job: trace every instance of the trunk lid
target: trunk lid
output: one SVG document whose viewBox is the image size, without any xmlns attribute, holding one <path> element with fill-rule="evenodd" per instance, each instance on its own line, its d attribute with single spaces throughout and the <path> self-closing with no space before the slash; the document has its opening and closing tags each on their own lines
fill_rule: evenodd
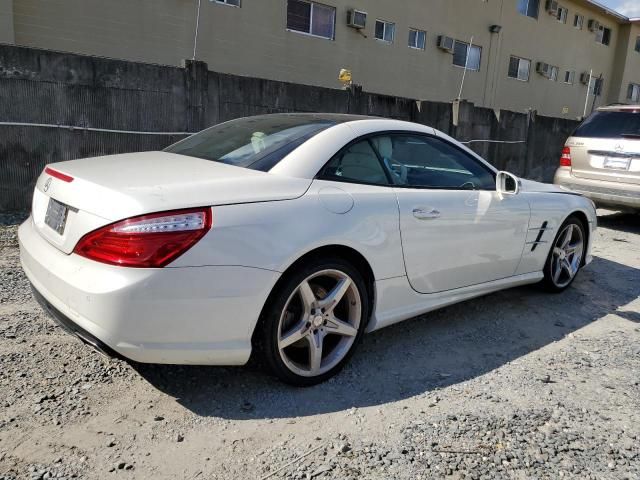
<svg viewBox="0 0 640 480">
<path fill-rule="evenodd" d="M 91 231 L 115 221 L 147 213 L 194 207 L 294 199 L 303 195 L 312 180 L 288 177 L 166 152 L 143 152 L 99 157 L 57 163 L 48 166 L 56 171 L 74 178 L 69 182 L 53 177 L 45 172 L 41 174 L 37 182 L 33 200 L 32 213 L 34 224 L 43 237 L 65 253 L 70 253 L 82 236 Z M 64 229 L 56 231 L 46 219 L 58 213 L 56 201 L 66 207 Z"/>
</svg>

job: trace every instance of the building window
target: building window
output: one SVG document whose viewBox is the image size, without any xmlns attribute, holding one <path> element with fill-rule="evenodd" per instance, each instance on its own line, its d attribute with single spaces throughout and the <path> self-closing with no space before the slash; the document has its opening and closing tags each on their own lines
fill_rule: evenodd
<svg viewBox="0 0 640 480">
<path fill-rule="evenodd" d="M 287 29 L 320 37 L 333 40 L 334 39 L 335 25 L 336 9 L 333 7 L 314 2 L 299 0 L 288 0 L 287 7 Z"/>
<path fill-rule="evenodd" d="M 635 51 L 638 52 L 640 52 L 640 37 L 639 35 L 636 39 L 635 47 Z"/>
<path fill-rule="evenodd" d="M 608 45 L 610 44 L 611 36 L 611 29 L 602 26 L 601 25 L 596 33 L 596 42 L 604 45 Z"/>
<path fill-rule="evenodd" d="M 531 61 L 526 59 L 518 58 L 520 57 L 511 56 L 510 59 L 508 73 L 508 77 L 516 79 L 522 81 L 528 81 L 530 74 Z"/>
<path fill-rule="evenodd" d="M 640 84 L 636 84 L 630 83 L 628 89 L 627 99 L 634 103 L 640 103 Z"/>
<path fill-rule="evenodd" d="M 240 7 L 240 0 L 215 0 L 216 4 L 217 3 L 228 5 L 231 6 Z"/>
<path fill-rule="evenodd" d="M 410 28 L 409 33 L 408 46 L 412 48 L 420 49 L 424 50 L 426 43 L 426 32 L 421 30 L 411 29 Z"/>
<path fill-rule="evenodd" d="M 574 18 L 574 27 L 580 30 L 584 29 L 583 28 L 584 20 L 584 16 L 582 15 L 576 14 Z"/>
<path fill-rule="evenodd" d="M 559 72 L 559 68 L 556 66 L 551 66 L 550 69 L 549 75 L 549 79 L 553 81 L 557 81 Z"/>
<path fill-rule="evenodd" d="M 466 67 L 468 70 L 479 71 L 481 62 L 481 47 L 462 42 L 456 40 L 454 46 L 453 64 L 460 67 Z"/>
<path fill-rule="evenodd" d="M 573 84 L 575 79 L 575 71 L 566 71 L 565 74 L 564 79 L 564 83 L 569 84 Z"/>
<path fill-rule="evenodd" d="M 595 96 L 600 96 L 602 93 L 604 79 L 600 78 L 596 78 L 598 79 L 594 79 L 593 85 L 591 93 Z"/>
<path fill-rule="evenodd" d="M 539 12 L 539 0 L 517 0 L 517 9 L 520 14 L 533 18 L 537 19 Z"/>
<path fill-rule="evenodd" d="M 381 40 L 385 42 L 391 43 L 394 41 L 395 33 L 395 25 L 394 23 L 381 20 L 376 20 L 375 29 L 375 38 Z"/>
<path fill-rule="evenodd" d="M 558 21 L 564 24 L 568 23 L 567 22 L 568 14 L 568 9 L 564 7 L 559 7 L 557 13 L 557 17 Z"/>
</svg>

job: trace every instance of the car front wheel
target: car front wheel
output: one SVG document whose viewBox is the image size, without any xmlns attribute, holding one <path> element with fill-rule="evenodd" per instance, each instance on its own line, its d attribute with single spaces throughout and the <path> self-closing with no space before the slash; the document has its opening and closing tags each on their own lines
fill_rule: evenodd
<svg viewBox="0 0 640 480">
<path fill-rule="evenodd" d="M 543 284 L 547 290 L 554 292 L 560 292 L 566 289 L 574 280 L 583 264 L 586 247 L 586 236 L 583 223 L 576 216 L 570 216 L 561 226 L 555 239 L 544 268 L 544 277 Z"/>
<path fill-rule="evenodd" d="M 328 259 L 313 259 L 288 275 L 274 293 L 266 309 L 263 327 L 262 345 L 266 361 L 276 375 L 285 382 L 298 386 L 310 386 L 324 381 L 337 373 L 349 359 L 363 334 L 369 314 L 369 302 L 367 289 L 362 276 L 351 264 L 339 258 Z"/>
</svg>

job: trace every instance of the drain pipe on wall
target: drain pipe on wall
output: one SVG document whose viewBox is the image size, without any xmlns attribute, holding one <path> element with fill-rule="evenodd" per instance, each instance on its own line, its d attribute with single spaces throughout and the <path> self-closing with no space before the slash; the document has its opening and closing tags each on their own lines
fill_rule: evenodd
<svg viewBox="0 0 640 480">
<path fill-rule="evenodd" d="M 198 37 L 199 23 L 201 4 L 201 0 L 198 0 L 196 18 L 196 25 L 195 29 L 194 40 L 193 55 L 192 60 L 196 61 L 197 40 Z"/>
<path fill-rule="evenodd" d="M 591 83 L 593 71 L 593 69 L 590 69 L 588 86 L 585 101 L 583 116 L 583 120 L 586 116 L 586 114 L 588 106 L 589 94 L 591 87 Z"/>
<path fill-rule="evenodd" d="M 466 74 L 468 68 L 468 64 L 469 52 L 473 44 L 473 40 L 474 38 L 475 37 L 471 36 L 469 46 L 466 53 L 464 69 L 459 92 L 457 99 L 459 101 L 461 100 Z"/>
<path fill-rule="evenodd" d="M 457 127 L 459 122 L 459 107 L 462 95 L 468 64 L 469 52 L 473 43 L 473 36 L 471 36 L 470 42 L 466 52 L 465 63 L 462 76 L 460 88 L 458 96 L 452 103 L 452 120 L 453 126 Z"/>
</svg>

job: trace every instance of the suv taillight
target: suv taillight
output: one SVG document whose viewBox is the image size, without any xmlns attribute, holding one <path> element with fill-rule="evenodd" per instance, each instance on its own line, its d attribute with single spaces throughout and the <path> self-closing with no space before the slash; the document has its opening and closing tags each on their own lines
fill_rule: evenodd
<svg viewBox="0 0 640 480">
<path fill-rule="evenodd" d="M 571 167 L 572 164 L 571 159 L 571 153 L 570 148 L 565 146 L 562 151 L 562 154 L 560 158 L 560 166 L 569 167 Z"/>
<path fill-rule="evenodd" d="M 108 264 L 128 267 L 149 268 L 161 268 L 173 261 L 193 246 L 212 228 L 212 213 L 210 207 L 157 213 L 134 217 L 111 224 L 89 233 L 82 237 L 74 249 L 74 253 L 92 260 Z"/>
</svg>

